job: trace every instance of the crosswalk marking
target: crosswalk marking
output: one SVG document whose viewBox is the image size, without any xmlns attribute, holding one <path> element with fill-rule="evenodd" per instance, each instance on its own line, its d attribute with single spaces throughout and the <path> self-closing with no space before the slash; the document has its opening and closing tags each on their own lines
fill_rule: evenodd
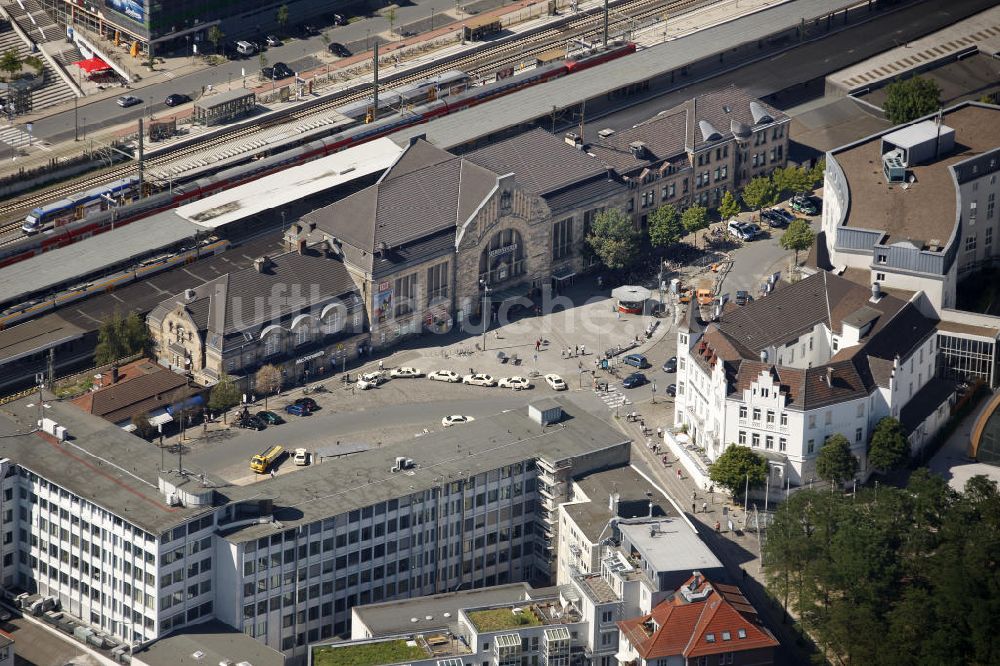
<svg viewBox="0 0 1000 666">
<path fill-rule="evenodd" d="M 9 125 L 0 127 L 0 141 L 14 147 L 28 146 L 28 135 L 20 128 Z"/>
<path fill-rule="evenodd" d="M 599 399 L 606 404 L 609 409 L 614 409 L 619 406 L 631 404 L 624 394 L 620 393 L 617 389 L 615 385 L 609 383 L 607 391 L 597 390 L 593 390 Z"/>
</svg>

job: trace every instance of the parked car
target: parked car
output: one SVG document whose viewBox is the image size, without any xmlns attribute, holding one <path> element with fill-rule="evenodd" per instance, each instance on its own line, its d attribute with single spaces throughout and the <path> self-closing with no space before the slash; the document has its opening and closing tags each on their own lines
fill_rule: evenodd
<svg viewBox="0 0 1000 666">
<path fill-rule="evenodd" d="M 279 415 L 272 411 L 261 411 L 256 413 L 256 418 L 260 419 L 263 422 L 268 425 L 279 425 L 285 423 L 285 422 Z"/>
<path fill-rule="evenodd" d="M 184 94 L 175 93 L 170 95 L 166 97 L 165 102 L 166 106 L 172 107 L 192 101 L 190 97 Z"/>
<path fill-rule="evenodd" d="M 333 14 L 330 19 L 332 24 L 335 26 L 343 26 L 348 24 L 348 19 L 345 15 L 339 14 Z"/>
<path fill-rule="evenodd" d="M 357 382 L 357 388 L 364 390 L 374 388 L 388 380 L 381 372 L 372 372 L 359 375 Z"/>
<path fill-rule="evenodd" d="M 353 54 L 346 46 L 341 43 L 337 42 L 331 42 L 328 47 L 328 50 L 334 55 L 342 58 L 349 57 Z"/>
<path fill-rule="evenodd" d="M 644 355 L 638 354 L 629 354 L 624 357 L 623 362 L 627 365 L 642 369 L 650 367 L 650 364 Z"/>
<path fill-rule="evenodd" d="M 253 56 L 258 50 L 255 44 L 248 41 L 236 41 L 236 50 L 239 55 L 245 57 Z"/>
<path fill-rule="evenodd" d="M 735 297 L 735 303 L 741 306 L 751 302 L 755 299 L 753 297 L 749 292 L 742 290 L 737 290 Z"/>
<path fill-rule="evenodd" d="M 664 363 L 662 368 L 664 372 L 669 373 L 675 373 L 677 370 L 677 357 L 673 356 Z"/>
<path fill-rule="evenodd" d="M 789 220 L 781 213 L 779 209 L 766 209 L 761 212 L 761 219 L 767 222 L 771 228 L 784 228 L 788 226 Z"/>
<path fill-rule="evenodd" d="M 560 391 L 567 390 L 567 386 L 564 380 L 558 374 L 546 374 L 544 378 L 546 382 L 553 390 Z"/>
<path fill-rule="evenodd" d="M 484 386 L 491 387 L 496 385 L 497 381 L 491 375 L 482 373 L 477 373 L 464 376 L 462 380 L 463 383 L 469 385 Z"/>
<path fill-rule="evenodd" d="M 259 431 L 263 430 L 266 426 L 264 422 L 254 415 L 248 414 L 237 421 L 238 427 L 248 429 Z"/>
<path fill-rule="evenodd" d="M 318 404 L 312 398 L 306 397 L 300 397 L 294 401 L 294 404 L 304 405 L 306 407 L 311 411 L 316 411 L 320 409 Z"/>
<path fill-rule="evenodd" d="M 304 37 L 315 36 L 320 34 L 320 29 L 316 26 L 312 24 L 303 24 L 300 28 L 300 32 Z"/>
<path fill-rule="evenodd" d="M 284 411 L 290 415 L 301 416 L 307 416 L 312 412 L 306 405 L 302 404 L 292 403 L 284 407 Z"/>
<path fill-rule="evenodd" d="M 457 383 L 463 380 L 457 373 L 450 370 L 438 370 L 430 373 L 426 376 L 429 380 L 442 381 L 452 383 Z"/>
<path fill-rule="evenodd" d="M 792 197 L 789 204 L 793 211 L 810 216 L 815 215 L 819 212 L 817 207 L 808 195 L 801 193 Z"/>
<path fill-rule="evenodd" d="M 116 102 L 120 107 L 125 108 L 136 105 L 143 103 L 141 99 L 135 96 L 131 95 L 126 95 L 118 98 Z"/>
<path fill-rule="evenodd" d="M 309 454 L 306 448 L 296 448 L 293 455 L 293 463 L 297 466 L 305 466 L 309 464 Z"/>
<path fill-rule="evenodd" d="M 279 62 L 272 67 L 266 67 L 262 69 L 262 74 L 264 78 L 274 80 L 282 80 L 294 76 L 294 71 L 289 68 L 285 63 Z"/>
<path fill-rule="evenodd" d="M 473 416 L 454 415 L 447 416 L 442 419 L 442 426 L 447 427 L 457 424 L 467 423 L 475 420 Z"/>
<path fill-rule="evenodd" d="M 416 368 L 403 366 L 403 367 L 394 368 L 390 372 L 390 377 L 395 378 L 410 378 L 421 377 L 424 373 L 420 370 Z"/>
<path fill-rule="evenodd" d="M 669 384 L 666 389 L 666 395 L 672 397 L 676 397 L 677 385 L 675 384 Z"/>
<path fill-rule="evenodd" d="M 498 387 L 505 388 L 511 388 L 515 390 L 522 390 L 531 388 L 531 384 L 526 378 L 519 376 L 509 377 L 502 378 L 497 382 Z"/>
<path fill-rule="evenodd" d="M 738 239 L 748 242 L 754 240 L 755 236 L 751 229 L 751 225 L 747 223 L 736 220 L 731 220 L 727 226 L 727 231 Z"/>
<path fill-rule="evenodd" d="M 645 384 L 649 381 L 643 373 L 636 372 L 629 375 L 622 381 L 622 386 L 627 389 L 635 388 Z"/>
<path fill-rule="evenodd" d="M 268 47 L 278 47 L 283 45 L 283 42 L 277 36 L 273 35 L 267 35 L 264 41 Z"/>
</svg>

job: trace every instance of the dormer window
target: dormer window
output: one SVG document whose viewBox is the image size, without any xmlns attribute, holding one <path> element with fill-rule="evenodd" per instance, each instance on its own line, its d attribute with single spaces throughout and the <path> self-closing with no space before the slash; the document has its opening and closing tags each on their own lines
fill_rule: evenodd
<svg viewBox="0 0 1000 666">
<path fill-rule="evenodd" d="M 710 643 L 714 643 L 716 642 L 716 638 L 714 633 L 707 633 L 705 637 L 707 642 Z"/>
<path fill-rule="evenodd" d="M 747 637 L 747 633 L 745 629 L 742 628 L 737 630 L 737 635 L 739 639 L 744 639 Z"/>
</svg>

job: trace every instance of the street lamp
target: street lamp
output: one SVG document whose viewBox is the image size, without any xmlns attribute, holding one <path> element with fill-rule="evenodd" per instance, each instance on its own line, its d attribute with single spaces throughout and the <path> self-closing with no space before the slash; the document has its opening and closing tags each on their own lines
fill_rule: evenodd
<svg viewBox="0 0 1000 666">
<path fill-rule="evenodd" d="M 488 310 L 489 304 L 489 295 L 491 291 L 489 284 L 485 279 L 480 279 L 480 284 L 483 290 L 483 297 L 482 320 L 483 324 L 482 343 L 482 347 L 483 351 L 486 351 L 487 345 L 486 339 L 489 323 L 491 318 L 491 314 Z"/>
</svg>

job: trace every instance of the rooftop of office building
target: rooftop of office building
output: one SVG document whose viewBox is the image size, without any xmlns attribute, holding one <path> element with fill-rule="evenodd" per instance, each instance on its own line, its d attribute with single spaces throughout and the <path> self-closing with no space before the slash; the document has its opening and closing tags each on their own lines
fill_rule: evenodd
<svg viewBox="0 0 1000 666">
<path fill-rule="evenodd" d="M 882 231 L 886 234 L 881 243 L 888 245 L 899 242 L 909 243 L 925 249 L 932 247 L 944 248 L 952 236 L 958 214 L 956 197 L 957 193 L 952 167 L 985 152 L 1000 148 L 1000 108 L 977 103 L 963 103 L 943 111 L 940 121 L 942 134 L 954 129 L 954 147 L 906 167 L 907 183 L 887 183 L 882 167 L 883 139 L 894 145 L 913 145 L 921 141 L 921 135 L 933 130 L 935 123 L 926 119 L 904 127 L 896 127 L 831 152 L 844 174 L 851 199 L 843 225 L 847 227 Z M 936 141 L 938 136 L 930 136 L 928 140 Z"/>
<path fill-rule="evenodd" d="M 670 501 L 661 491 L 630 465 L 612 469 L 603 470 L 573 480 L 583 495 L 574 496 L 570 503 L 564 504 L 564 510 L 590 542 L 596 542 L 602 535 L 611 536 L 609 521 L 614 517 L 627 519 L 648 517 L 651 511 L 656 518 L 677 517 L 678 513 Z"/>
</svg>

